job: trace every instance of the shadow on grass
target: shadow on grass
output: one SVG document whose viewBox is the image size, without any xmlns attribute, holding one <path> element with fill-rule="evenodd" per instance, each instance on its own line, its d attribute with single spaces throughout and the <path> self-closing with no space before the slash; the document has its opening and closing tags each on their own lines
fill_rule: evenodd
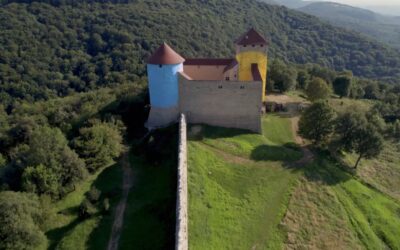
<svg viewBox="0 0 400 250">
<path fill-rule="evenodd" d="M 249 130 L 232 128 L 228 128 L 213 126 L 202 124 L 191 124 L 188 128 L 188 138 L 191 140 L 196 141 L 200 141 L 204 139 L 202 138 L 214 139 L 229 138 L 245 134 L 258 134 Z"/>
<path fill-rule="evenodd" d="M 115 164 L 109 167 L 102 172 L 95 181 L 92 186 L 96 187 L 101 193 L 99 204 L 100 208 L 104 199 L 109 199 L 111 211 L 106 212 L 102 212 L 95 216 L 100 216 L 101 218 L 97 226 L 90 235 L 87 244 L 86 243 L 88 249 L 106 249 L 109 238 L 110 237 L 113 220 L 113 213 L 116 206 L 121 197 L 122 189 L 122 170 L 119 164 Z"/>
<path fill-rule="evenodd" d="M 250 158 L 255 161 L 275 161 L 292 162 L 300 159 L 303 155 L 299 147 L 294 144 L 285 144 L 284 146 L 268 145 L 264 144 L 257 147 L 251 152 Z"/>
<path fill-rule="evenodd" d="M 344 170 L 345 166 L 344 166 L 329 155 L 328 153 L 316 150 L 315 149 L 314 154 L 316 159 L 314 161 L 303 168 L 304 175 L 307 179 L 309 181 L 317 182 L 322 183 L 326 185 L 334 185 L 345 182 L 353 178 L 353 174 L 348 172 Z"/>
<path fill-rule="evenodd" d="M 48 249 L 51 250 L 55 249 L 57 245 L 66 234 L 76 226 L 80 223 L 82 222 L 82 220 L 78 218 L 77 218 L 70 223 L 69 224 L 62 227 L 51 230 L 50 231 L 46 233 L 47 238 L 49 239 L 51 243 Z"/>
</svg>

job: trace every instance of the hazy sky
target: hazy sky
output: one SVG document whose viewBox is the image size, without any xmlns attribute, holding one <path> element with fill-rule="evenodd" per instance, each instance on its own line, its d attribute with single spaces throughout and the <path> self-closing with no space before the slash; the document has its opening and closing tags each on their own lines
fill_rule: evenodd
<svg viewBox="0 0 400 250">
<path fill-rule="evenodd" d="M 386 5 L 395 5 L 400 6 L 400 1 L 398 0 L 329 0 L 331 1 L 338 2 L 350 5 L 364 6 L 373 5 L 381 5 L 379 6 Z M 326 1 L 328 0 L 324 0 Z"/>
</svg>

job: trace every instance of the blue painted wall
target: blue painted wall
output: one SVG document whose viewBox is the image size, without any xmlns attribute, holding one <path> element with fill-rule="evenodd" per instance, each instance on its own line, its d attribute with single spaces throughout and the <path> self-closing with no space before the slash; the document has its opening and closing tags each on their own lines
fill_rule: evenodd
<svg viewBox="0 0 400 250">
<path fill-rule="evenodd" d="M 150 102 L 153 107 L 167 108 L 179 105 L 178 104 L 178 72 L 183 71 L 183 64 L 167 65 L 162 65 L 162 68 L 158 65 L 148 64 L 147 67 L 149 86 L 150 98 Z"/>
</svg>

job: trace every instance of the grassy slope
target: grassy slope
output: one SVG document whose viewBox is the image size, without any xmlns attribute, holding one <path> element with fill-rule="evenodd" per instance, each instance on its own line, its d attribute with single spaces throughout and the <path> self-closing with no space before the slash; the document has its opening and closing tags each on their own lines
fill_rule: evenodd
<svg viewBox="0 0 400 250">
<path fill-rule="evenodd" d="M 119 249 L 173 249 L 175 241 L 175 222 L 177 159 L 177 126 L 162 130 L 156 131 L 150 140 L 154 142 L 153 146 L 146 149 L 152 151 L 149 155 L 152 159 L 145 159 L 142 149 L 136 148 L 130 158 L 131 165 L 134 173 L 134 185 L 130 192 L 124 221 L 124 226 L 121 235 Z M 153 151 L 155 147 L 157 152 Z"/>
<path fill-rule="evenodd" d="M 259 249 L 269 248 L 276 249 L 286 248 L 291 249 L 381 249 L 387 248 L 400 249 L 400 202 L 387 194 L 384 189 L 375 189 L 373 183 L 383 178 L 393 180 L 393 171 L 368 176 L 374 181 L 369 181 L 361 175 L 354 177 L 342 170 L 335 161 L 322 153 L 317 153 L 317 160 L 298 171 L 286 167 L 284 162 L 278 155 L 273 162 L 266 157 L 262 160 L 253 161 L 251 152 L 265 143 L 268 147 L 282 145 L 274 153 L 279 153 L 283 144 L 291 141 L 284 119 L 276 116 L 270 116 L 263 121 L 266 129 L 265 137 L 241 133 L 237 131 L 207 127 L 203 129 L 202 136 L 193 136 L 189 144 L 189 186 L 190 246 L 194 249 L 220 249 L 224 248 L 235 249 L 251 249 L 254 245 Z M 392 165 L 397 162 L 392 153 Z"/>
<path fill-rule="evenodd" d="M 191 249 L 250 249 L 255 246 L 259 249 L 267 246 L 280 248 L 283 235 L 278 226 L 281 219 L 284 215 L 286 205 L 288 201 L 291 188 L 298 175 L 295 171 L 284 166 L 283 159 L 295 160 L 302 156 L 300 152 L 282 146 L 286 143 L 293 142 L 293 136 L 290 129 L 281 129 L 290 127 L 289 120 L 272 116 L 264 120 L 264 127 L 270 128 L 265 137 L 260 135 L 242 133 L 245 131 L 204 127 L 201 136 L 197 135 L 193 136 L 189 143 L 189 243 Z M 274 154 L 267 153 L 272 150 Z M 279 131 L 283 133 L 274 133 Z"/>
<path fill-rule="evenodd" d="M 56 218 L 54 218 L 54 225 L 47 233 L 49 240 L 49 249 L 105 249 L 110 234 L 112 219 L 112 211 L 108 214 L 99 214 L 83 221 L 78 218 L 78 208 L 83 199 L 85 194 L 93 185 L 102 192 L 102 197 L 106 196 L 110 198 L 110 206 L 114 207 L 120 196 L 121 187 L 120 187 L 122 175 L 120 168 L 118 164 L 102 169 L 76 188 L 76 190 L 68 195 L 63 199 L 55 204 Z"/>
</svg>

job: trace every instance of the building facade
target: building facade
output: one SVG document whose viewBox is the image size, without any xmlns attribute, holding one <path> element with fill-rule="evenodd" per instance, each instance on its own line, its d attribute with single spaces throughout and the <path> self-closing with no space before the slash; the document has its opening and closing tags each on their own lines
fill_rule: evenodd
<svg viewBox="0 0 400 250">
<path fill-rule="evenodd" d="M 165 43 L 158 48 L 148 61 L 148 74 L 151 110 L 146 126 L 151 129 L 167 126 L 177 121 L 180 113 L 185 113 L 188 123 L 196 123 L 235 128 L 245 129 L 261 133 L 261 122 L 262 104 L 265 99 L 265 93 L 267 66 L 267 42 L 255 29 L 251 29 L 236 40 L 236 58 L 224 59 L 198 58 L 183 58 Z"/>
</svg>

